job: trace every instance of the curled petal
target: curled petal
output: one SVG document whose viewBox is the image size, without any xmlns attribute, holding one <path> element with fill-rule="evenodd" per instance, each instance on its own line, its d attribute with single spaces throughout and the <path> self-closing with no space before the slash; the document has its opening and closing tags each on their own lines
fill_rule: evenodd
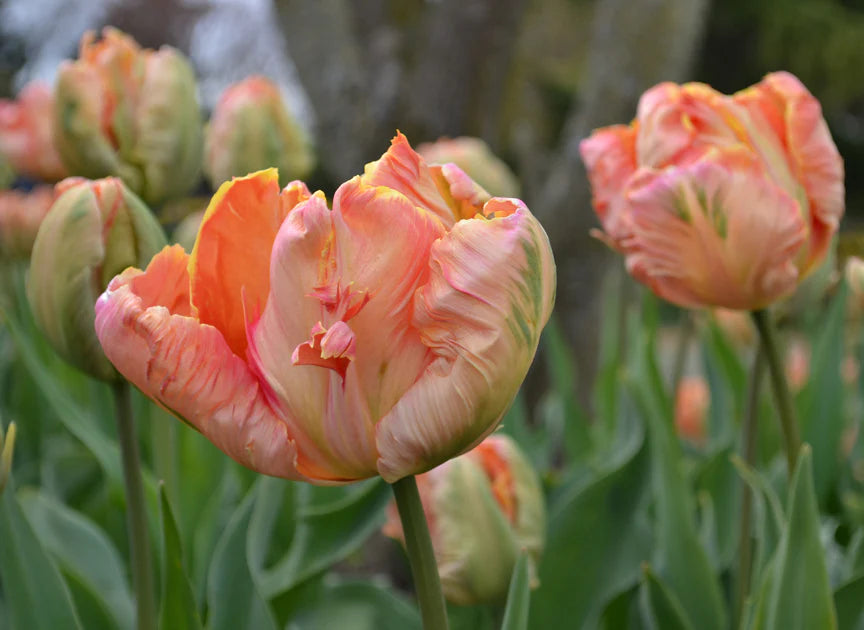
<svg viewBox="0 0 864 630">
<path fill-rule="evenodd" d="M 487 203 L 483 214 L 497 218 L 479 218 L 457 222 L 452 231 L 434 244 L 430 258 L 430 281 L 418 290 L 414 299 L 414 324 L 434 358 L 416 382 L 377 425 L 378 471 L 385 480 L 392 481 L 430 468 L 478 443 L 495 428 L 530 366 L 542 328 L 550 314 L 554 297 L 555 275 L 550 246 L 541 226 L 520 201 L 494 198 Z"/>
<path fill-rule="evenodd" d="M 714 154 L 685 168 L 671 167 L 662 171 L 647 169 L 637 172 L 629 186 L 627 196 L 633 209 L 634 235 L 625 243 L 628 269 L 634 277 L 651 287 L 661 297 L 685 307 L 717 306 L 734 309 L 758 310 L 794 290 L 799 277 L 795 261 L 807 235 L 807 228 L 797 202 L 767 176 L 747 151 Z"/>
<path fill-rule="evenodd" d="M 108 357 L 121 373 L 146 394 L 199 430 L 220 449 L 242 464 L 262 473 L 292 479 L 304 479 L 295 469 L 296 449 L 287 432 L 287 426 L 271 409 L 258 385 L 258 381 L 245 362 L 233 353 L 218 330 L 184 314 L 189 312 L 188 277 L 186 273 L 188 258 L 180 245 L 166 248 L 152 260 L 146 271 L 129 269 L 114 279 L 96 304 L 96 333 Z"/>
<path fill-rule="evenodd" d="M 210 203 L 201 224 L 191 258 L 191 300 L 201 322 L 215 326 L 222 334 L 232 351 L 240 357 L 244 357 L 247 344 L 246 333 L 246 309 L 259 313 L 263 311 L 270 288 L 269 272 L 271 251 L 275 237 L 286 214 L 291 208 L 280 202 L 278 175 L 273 168 L 222 184 Z M 302 199 L 303 194 L 292 190 L 288 195 Z"/>
<path fill-rule="evenodd" d="M 591 136 L 580 143 L 580 151 L 592 187 L 593 205 L 604 230 L 612 243 L 616 244 L 629 233 L 627 207 L 622 193 L 627 181 L 637 169 L 635 150 L 636 129 L 632 126 L 616 125 L 595 131 Z"/>
</svg>

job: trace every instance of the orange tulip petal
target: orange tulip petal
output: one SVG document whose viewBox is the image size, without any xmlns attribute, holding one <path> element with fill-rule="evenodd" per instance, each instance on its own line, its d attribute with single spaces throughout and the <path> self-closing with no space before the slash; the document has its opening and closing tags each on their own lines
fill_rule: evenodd
<svg viewBox="0 0 864 630">
<path fill-rule="evenodd" d="M 262 473 L 292 479 L 305 479 L 295 468 L 296 448 L 287 431 L 287 424 L 272 411 L 254 375 L 245 362 L 232 352 L 219 330 L 182 313 L 190 312 L 187 269 L 188 259 L 181 246 L 166 248 L 152 260 L 146 271 L 129 269 L 114 279 L 96 304 L 96 332 L 107 356 L 120 372 L 146 394 L 199 430 L 220 449 L 242 464 Z"/>
<path fill-rule="evenodd" d="M 290 207 L 280 202 L 278 175 L 274 168 L 222 183 L 207 209 L 191 257 L 191 301 L 201 322 L 214 326 L 221 332 L 232 351 L 239 357 L 244 357 L 247 344 L 246 325 L 246 310 L 259 314 L 264 308 L 270 288 L 270 255 L 277 232 Z M 288 194 L 298 200 L 308 196 L 308 192 L 294 190 Z"/>
<path fill-rule="evenodd" d="M 483 215 L 497 217 L 459 221 L 449 234 L 435 243 L 430 256 L 430 281 L 416 292 L 414 303 L 414 323 L 434 357 L 422 375 L 378 424 L 376 435 L 379 454 L 378 471 L 384 479 L 391 482 L 410 474 L 419 473 L 476 444 L 494 429 L 523 379 L 532 360 L 542 328 L 550 315 L 555 287 L 555 272 L 548 240 L 538 222 L 519 201 L 494 198 L 487 203 Z"/>
<path fill-rule="evenodd" d="M 685 307 L 717 306 L 734 309 L 757 310 L 794 290 L 799 277 L 794 261 L 806 239 L 807 229 L 797 201 L 766 177 L 750 152 L 711 153 L 707 158 L 684 168 L 671 167 L 662 171 L 640 170 L 630 182 L 627 195 L 634 216 L 634 234 L 625 244 L 628 269 L 633 276 L 653 289 L 661 297 Z"/>
</svg>

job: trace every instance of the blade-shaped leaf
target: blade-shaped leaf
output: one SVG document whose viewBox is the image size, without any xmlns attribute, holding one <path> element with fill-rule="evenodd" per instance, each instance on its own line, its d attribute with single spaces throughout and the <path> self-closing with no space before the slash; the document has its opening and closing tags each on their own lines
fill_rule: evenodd
<svg viewBox="0 0 864 630">
<path fill-rule="evenodd" d="M 503 621 L 500 630 L 526 630 L 528 626 L 530 599 L 530 574 L 528 557 L 524 553 L 519 556 L 512 574 Z"/>
<path fill-rule="evenodd" d="M 162 567 L 162 596 L 159 625 L 161 630 L 200 630 L 202 626 L 193 590 L 185 566 L 183 551 L 179 532 L 169 502 L 164 484 L 160 484 L 160 500 L 162 515 L 163 550 Z"/>
<path fill-rule="evenodd" d="M 834 599 L 837 615 L 838 627 L 844 630 L 864 630 L 864 574 L 851 580 L 836 590 L 834 594 Z"/>
<path fill-rule="evenodd" d="M 10 482 L 0 497 L 0 575 L 12 630 L 55 630 L 59 628 L 82 629 L 69 591 L 56 566 L 45 550 L 22 511 Z"/>
<path fill-rule="evenodd" d="M 680 602 L 659 576 L 657 576 L 647 565 L 643 568 L 644 578 L 641 595 L 644 613 L 648 618 L 649 626 L 659 630 L 694 630 Z"/>
</svg>

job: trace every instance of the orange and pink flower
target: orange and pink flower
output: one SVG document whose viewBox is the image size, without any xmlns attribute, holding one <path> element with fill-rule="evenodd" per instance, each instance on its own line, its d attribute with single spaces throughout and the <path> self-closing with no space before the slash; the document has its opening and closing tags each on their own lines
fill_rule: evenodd
<svg viewBox="0 0 864 630">
<path fill-rule="evenodd" d="M 598 130 L 580 146 L 594 194 L 594 205 L 604 230 L 600 237 L 624 255 L 629 272 L 663 298 L 686 307 L 716 306 L 750 310 L 762 308 L 794 291 L 799 282 L 823 260 L 844 211 L 843 163 L 823 118 L 818 100 L 789 72 L 769 73 L 761 83 L 728 97 L 703 84 L 660 84 L 642 95 L 635 120 L 630 126 L 619 125 Z"/>
<path fill-rule="evenodd" d="M 16 100 L 8 100 L 0 99 L 0 152 L 8 161 L 16 172 L 31 178 L 52 182 L 62 178 L 67 174 L 53 142 L 52 126 L 54 98 L 51 88 L 41 83 L 35 82 L 29 84 L 22 89 Z"/>
<path fill-rule="evenodd" d="M 378 475 L 391 482 L 429 469 L 481 442 L 497 425 L 528 370 L 554 299 L 555 270 L 547 235 L 523 203 L 516 199 L 490 198 L 456 166 L 429 167 L 398 134 L 387 153 L 337 190 L 330 209 L 323 192 L 310 193 L 302 182 L 293 182 L 280 192 L 277 172 L 272 169 L 224 183 L 209 204 L 191 256 L 175 245 L 155 256 L 145 271 L 130 268 L 115 278 L 96 304 L 96 332 L 109 359 L 134 385 L 198 429 L 235 460 L 266 474 L 321 483 L 347 482 Z"/>
<path fill-rule="evenodd" d="M 0 191 L 0 258 L 7 259 L 25 259 L 29 257 L 40 226 L 54 200 L 54 192 L 51 186 L 43 185 L 28 191 L 12 190 Z"/>
</svg>

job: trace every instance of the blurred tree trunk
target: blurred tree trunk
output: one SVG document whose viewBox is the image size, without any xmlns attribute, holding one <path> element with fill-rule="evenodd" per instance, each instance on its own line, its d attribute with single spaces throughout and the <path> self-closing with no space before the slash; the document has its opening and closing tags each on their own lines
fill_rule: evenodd
<svg viewBox="0 0 864 630">
<path fill-rule="evenodd" d="M 541 188 L 531 190 L 536 195 L 529 205 L 544 225 L 552 243 L 558 270 L 558 297 L 556 311 L 575 349 L 580 378 L 578 386 L 583 404 L 590 404 L 598 349 L 600 280 L 610 264 L 622 264 L 619 257 L 589 235 L 589 230 L 598 224 L 591 206 L 591 193 L 578 150 L 579 142 L 599 126 L 632 121 L 639 96 L 648 88 L 665 79 L 678 82 L 686 79 L 699 49 L 707 17 L 709 0 L 599 0 L 597 4 L 585 83 L 567 119 L 560 147 Z"/>
</svg>

